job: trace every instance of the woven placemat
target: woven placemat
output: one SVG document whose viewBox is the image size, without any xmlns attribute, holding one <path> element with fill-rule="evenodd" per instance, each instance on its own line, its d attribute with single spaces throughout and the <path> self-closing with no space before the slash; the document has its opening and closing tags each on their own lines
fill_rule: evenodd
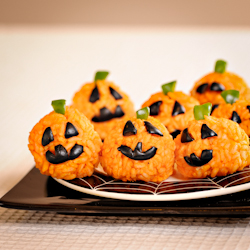
<svg viewBox="0 0 250 250">
<path fill-rule="evenodd" d="M 0 208 L 0 249 L 144 249 L 193 249 L 226 249 L 224 250 L 236 249 L 241 250 L 250 249 L 250 218 L 207 217 L 198 217 L 134 216 L 98 216 L 66 215 L 49 212 L 31 211 Z"/>
</svg>

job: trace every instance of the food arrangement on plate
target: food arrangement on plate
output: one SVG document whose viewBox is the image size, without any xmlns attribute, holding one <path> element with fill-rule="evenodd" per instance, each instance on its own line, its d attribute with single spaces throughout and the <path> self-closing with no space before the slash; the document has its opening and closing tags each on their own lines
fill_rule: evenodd
<svg viewBox="0 0 250 250">
<path fill-rule="evenodd" d="M 135 112 L 132 103 L 127 94 L 121 91 L 114 83 L 106 81 L 109 72 L 97 72 L 94 81 L 83 85 L 79 91 L 74 95 L 72 105 L 65 107 L 65 100 L 58 100 L 52 101 L 53 111 L 41 119 L 30 132 L 28 146 L 41 173 L 59 179 L 69 180 L 91 176 L 100 162 L 106 174 L 116 179 L 132 182 L 140 181 L 160 183 L 176 172 L 186 178 L 202 178 L 228 175 L 241 170 L 250 164 L 250 149 L 249 145 L 250 125 L 250 90 L 244 80 L 236 75 L 226 71 L 226 62 L 218 60 L 215 66 L 215 72 L 209 74 L 197 81 L 191 91 L 191 96 L 175 90 L 176 81 L 162 85 L 162 92 L 154 94 L 142 105 L 142 109 Z"/>
</svg>

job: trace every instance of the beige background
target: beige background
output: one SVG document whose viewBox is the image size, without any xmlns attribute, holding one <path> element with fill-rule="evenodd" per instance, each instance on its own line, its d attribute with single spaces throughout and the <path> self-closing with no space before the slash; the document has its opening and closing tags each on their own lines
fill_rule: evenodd
<svg viewBox="0 0 250 250">
<path fill-rule="evenodd" d="M 201 27 L 214 26 L 218 27 L 222 26 L 227 27 L 250 27 L 250 0 L 164 0 L 128 0 L 124 1 L 114 0 L 70 0 L 72 1 L 58 0 L 0 0 L 0 23 L 10 25 L 70 25 L 121 26 L 155 26 L 159 27 L 170 26 L 192 26 Z"/>
</svg>

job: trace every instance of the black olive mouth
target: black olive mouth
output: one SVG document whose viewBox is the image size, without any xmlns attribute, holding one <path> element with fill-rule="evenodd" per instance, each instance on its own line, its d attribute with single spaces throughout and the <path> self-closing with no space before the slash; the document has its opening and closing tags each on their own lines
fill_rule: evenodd
<svg viewBox="0 0 250 250">
<path fill-rule="evenodd" d="M 203 150 L 200 158 L 198 157 L 193 153 L 189 156 L 184 156 L 184 158 L 187 164 L 191 166 L 198 167 L 202 166 L 208 163 L 213 157 L 213 150 Z"/>
<path fill-rule="evenodd" d="M 112 113 L 109 109 L 105 107 L 101 109 L 100 110 L 100 115 L 98 116 L 94 116 L 92 119 L 93 122 L 103 122 L 108 121 L 114 118 L 119 118 L 125 115 L 124 114 L 124 113 L 121 107 L 119 106 L 121 105 L 117 105 L 117 106 L 114 113 Z"/>
<path fill-rule="evenodd" d="M 67 151 L 60 143 L 59 145 L 55 146 L 55 154 L 53 154 L 49 149 L 46 153 L 46 158 L 48 161 L 49 162 L 53 164 L 58 164 L 63 163 L 69 160 L 72 160 L 77 158 L 84 152 L 83 147 L 82 145 L 75 144 L 71 149 L 69 153 Z"/>
<path fill-rule="evenodd" d="M 142 152 L 142 142 L 138 142 L 136 148 L 135 146 L 134 152 L 130 147 L 123 145 L 117 148 L 122 154 L 129 158 L 133 160 L 147 160 L 153 158 L 156 153 L 157 149 L 156 147 L 152 147 L 146 151 L 144 152 Z"/>
</svg>

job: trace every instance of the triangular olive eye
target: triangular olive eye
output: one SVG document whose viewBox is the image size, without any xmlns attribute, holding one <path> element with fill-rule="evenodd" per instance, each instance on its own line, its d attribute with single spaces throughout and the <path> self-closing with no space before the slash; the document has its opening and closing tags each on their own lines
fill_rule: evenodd
<svg viewBox="0 0 250 250">
<path fill-rule="evenodd" d="M 211 137 L 217 136 L 217 133 L 216 133 L 212 130 L 205 124 L 203 124 L 201 130 L 201 138 L 204 139 Z"/>
<path fill-rule="evenodd" d="M 250 105 L 248 105 L 247 108 L 249 111 L 250 113 Z"/>
<path fill-rule="evenodd" d="M 212 114 L 215 109 L 219 107 L 219 104 L 215 104 L 212 106 L 211 113 Z"/>
<path fill-rule="evenodd" d="M 124 116 L 124 113 L 121 107 L 119 106 L 121 105 L 117 105 L 114 115 L 114 118 L 118 118 Z"/>
<path fill-rule="evenodd" d="M 122 99 L 122 96 L 115 90 L 111 87 L 109 87 L 111 95 L 117 100 L 120 99 Z"/>
<path fill-rule="evenodd" d="M 170 133 L 172 136 L 174 140 L 177 136 L 178 135 L 181 133 L 181 130 L 176 130 L 171 133 Z"/>
<path fill-rule="evenodd" d="M 144 124 L 148 132 L 148 133 L 153 134 L 160 135 L 158 136 L 163 136 L 162 132 L 154 126 L 149 122 L 148 121 L 144 121 Z"/>
<path fill-rule="evenodd" d="M 175 101 L 174 108 L 173 109 L 172 116 L 175 116 L 180 114 L 185 113 L 185 109 L 179 102 Z"/>
<path fill-rule="evenodd" d="M 162 101 L 157 101 L 159 102 L 156 102 L 149 106 L 150 110 L 150 114 L 151 116 L 155 116 L 159 114 L 159 110 L 160 106 L 162 103 Z"/>
<path fill-rule="evenodd" d="M 232 115 L 231 120 L 238 123 L 241 123 L 241 120 L 237 112 L 235 111 L 233 111 Z"/>
<path fill-rule="evenodd" d="M 54 139 L 52 131 L 50 127 L 47 127 L 44 132 L 42 139 L 42 145 L 45 146 L 49 144 L 50 142 L 54 141 Z"/>
<path fill-rule="evenodd" d="M 214 82 L 213 82 L 210 88 L 211 91 L 224 91 L 225 89 L 226 88 L 222 85 L 218 83 Z"/>
<path fill-rule="evenodd" d="M 205 92 L 208 88 L 208 83 L 205 83 L 201 85 L 196 89 L 196 93 L 197 92 L 201 94 Z"/>
<path fill-rule="evenodd" d="M 131 121 L 129 119 L 125 125 L 123 132 L 123 136 L 127 136 L 134 135 L 137 133 L 137 130 Z"/>
<path fill-rule="evenodd" d="M 93 89 L 93 90 L 90 96 L 89 100 L 92 104 L 93 103 L 100 99 L 99 92 L 97 86 Z"/>
<path fill-rule="evenodd" d="M 77 130 L 73 124 L 69 122 L 68 122 L 66 126 L 65 134 L 65 138 L 69 138 L 75 136 L 77 136 L 79 134 Z"/>
<path fill-rule="evenodd" d="M 193 141 L 194 139 L 193 138 L 189 133 L 187 128 L 183 130 L 181 137 L 181 141 L 182 143 L 189 142 Z"/>
</svg>

